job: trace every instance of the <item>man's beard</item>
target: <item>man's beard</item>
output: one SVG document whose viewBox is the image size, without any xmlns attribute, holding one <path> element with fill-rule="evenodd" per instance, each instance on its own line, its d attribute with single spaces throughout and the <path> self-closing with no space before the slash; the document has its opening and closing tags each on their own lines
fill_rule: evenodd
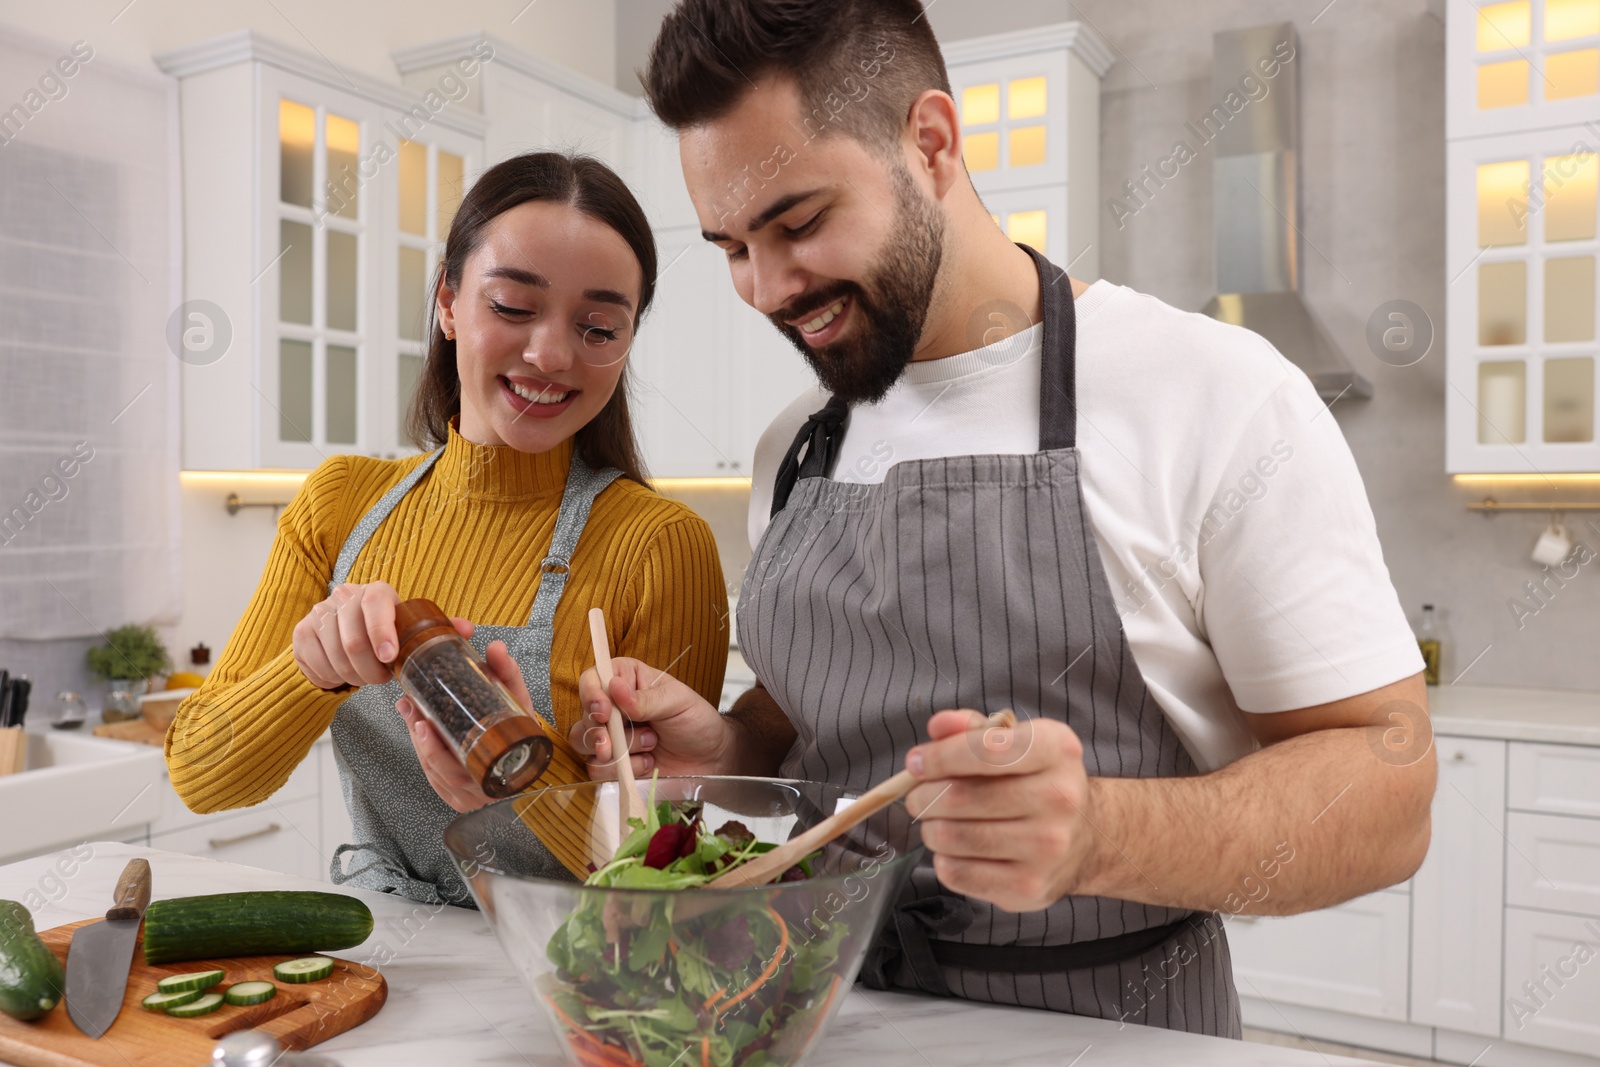
<svg viewBox="0 0 1600 1067">
<path fill-rule="evenodd" d="M 942 255 L 944 222 L 936 207 L 929 202 L 902 163 L 895 170 L 896 217 L 889 241 L 863 284 L 841 281 L 809 293 L 768 318 L 801 352 L 828 392 L 850 403 L 874 403 L 884 398 L 912 360 L 930 307 Z M 806 343 L 799 329 L 787 323 L 815 316 L 847 296 L 860 316 L 847 337 L 816 349 Z"/>
</svg>

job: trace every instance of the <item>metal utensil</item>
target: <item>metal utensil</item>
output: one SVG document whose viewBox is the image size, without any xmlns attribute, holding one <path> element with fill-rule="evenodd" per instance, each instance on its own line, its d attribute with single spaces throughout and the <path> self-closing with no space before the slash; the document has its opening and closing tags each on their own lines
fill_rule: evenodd
<svg viewBox="0 0 1600 1067">
<path fill-rule="evenodd" d="M 65 1001 L 69 1018 L 86 1035 L 97 1040 L 114 1024 L 123 1001 L 140 924 L 151 894 L 151 874 L 148 861 L 140 857 L 129 861 L 114 887 L 114 906 L 107 911 L 105 919 L 79 928 L 74 932 L 67 957 Z"/>
<path fill-rule="evenodd" d="M 260 1030 L 245 1030 L 232 1033 L 224 1037 L 214 1049 L 211 1060 L 203 1067 L 339 1067 L 337 1061 L 320 1054 L 285 1052 L 277 1039 L 268 1032 Z"/>
</svg>

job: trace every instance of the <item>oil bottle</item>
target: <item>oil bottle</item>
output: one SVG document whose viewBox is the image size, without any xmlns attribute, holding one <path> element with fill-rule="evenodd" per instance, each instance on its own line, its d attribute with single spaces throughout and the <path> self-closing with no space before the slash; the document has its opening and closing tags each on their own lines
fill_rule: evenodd
<svg viewBox="0 0 1600 1067">
<path fill-rule="evenodd" d="M 1437 686 L 1440 680 L 1441 642 L 1439 638 L 1434 605 L 1424 604 L 1416 636 L 1425 664 L 1424 672 L 1426 685 Z"/>
</svg>

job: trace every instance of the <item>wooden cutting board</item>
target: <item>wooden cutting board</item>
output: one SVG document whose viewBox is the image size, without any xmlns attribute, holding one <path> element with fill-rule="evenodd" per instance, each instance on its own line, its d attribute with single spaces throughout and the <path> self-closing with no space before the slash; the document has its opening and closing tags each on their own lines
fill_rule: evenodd
<svg viewBox="0 0 1600 1067">
<path fill-rule="evenodd" d="M 288 1049 L 304 1049 L 361 1024 L 375 1015 L 385 1002 L 388 988 L 383 976 L 362 965 L 336 959 L 333 974 L 321 981 L 294 985 L 274 980 L 273 965 L 298 956 L 260 956 L 148 965 L 143 960 L 142 941 L 135 949 L 127 988 L 117 1020 L 99 1041 L 87 1037 L 70 1021 L 64 1005 L 59 1005 L 40 1020 L 23 1023 L 0 1013 L 0 1061 L 23 1067 L 199 1067 L 208 1062 L 218 1039 L 236 1030 L 259 1029 L 272 1034 Z M 225 970 L 225 981 L 211 991 L 221 992 L 231 983 L 256 980 L 274 981 L 279 990 L 271 1000 L 253 1006 L 222 1006 L 218 1011 L 188 1020 L 145 1010 L 140 1003 L 164 976 L 210 969 Z M 97 918 L 41 931 L 40 938 L 65 962 L 73 931 Z"/>
</svg>

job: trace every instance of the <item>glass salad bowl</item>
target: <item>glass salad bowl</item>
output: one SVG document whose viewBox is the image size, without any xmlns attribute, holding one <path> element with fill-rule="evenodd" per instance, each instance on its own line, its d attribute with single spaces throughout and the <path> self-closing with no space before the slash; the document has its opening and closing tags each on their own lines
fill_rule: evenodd
<svg viewBox="0 0 1600 1067">
<path fill-rule="evenodd" d="M 882 809 L 770 885 L 727 889 L 698 887 L 712 874 L 804 831 L 858 794 L 822 783 L 738 777 L 680 777 L 638 782 L 650 818 L 622 833 L 616 782 L 594 782 L 543 789 L 500 801 L 460 817 L 447 826 L 443 839 L 505 952 L 562 1040 L 569 1063 L 587 1067 L 785 1067 L 804 1063 L 842 1002 L 873 940 L 923 851 L 917 828 L 901 801 Z M 585 885 L 591 875 L 609 884 Z"/>
</svg>

